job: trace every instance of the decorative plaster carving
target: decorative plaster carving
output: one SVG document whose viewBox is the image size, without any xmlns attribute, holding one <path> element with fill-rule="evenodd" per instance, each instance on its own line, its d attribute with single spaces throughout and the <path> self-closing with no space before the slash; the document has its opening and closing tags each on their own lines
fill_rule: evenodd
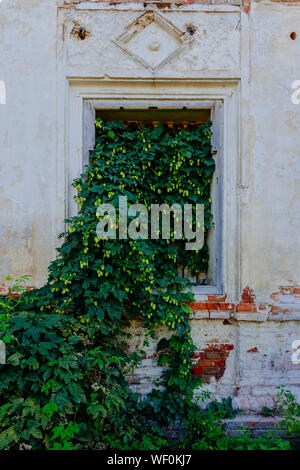
<svg viewBox="0 0 300 470">
<path fill-rule="evenodd" d="M 186 45 L 191 43 L 193 39 L 187 37 L 185 32 L 176 27 L 174 24 L 167 20 L 161 15 L 155 11 L 147 11 L 126 27 L 123 33 L 113 42 L 136 61 L 152 71 L 156 70 L 170 60 L 181 51 Z"/>
</svg>

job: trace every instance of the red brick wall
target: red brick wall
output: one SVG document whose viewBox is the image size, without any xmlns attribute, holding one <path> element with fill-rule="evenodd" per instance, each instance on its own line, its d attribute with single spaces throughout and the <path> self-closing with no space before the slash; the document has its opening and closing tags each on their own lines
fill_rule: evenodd
<svg viewBox="0 0 300 470">
<path fill-rule="evenodd" d="M 228 302 L 225 295 L 208 295 L 206 300 L 199 302 L 193 302 L 189 304 L 193 310 L 195 318 L 206 318 L 223 320 L 223 325 L 230 325 L 237 314 L 243 316 L 251 316 L 258 312 L 262 313 L 267 312 L 271 319 L 290 317 L 299 309 L 298 304 L 300 297 L 300 287 L 284 286 L 279 287 L 278 291 L 270 295 L 270 299 L 268 303 L 256 303 L 254 291 L 248 286 L 244 288 L 239 302 Z M 203 378 L 208 384 L 214 376 L 217 381 L 223 376 L 226 366 L 226 360 L 229 355 L 230 351 L 234 349 L 233 344 L 226 344 L 217 343 L 213 344 L 207 344 L 205 348 L 196 352 L 193 357 L 193 364 L 192 373 Z M 255 353 L 259 350 L 255 346 L 247 350 L 247 353 Z"/>
<path fill-rule="evenodd" d="M 234 349 L 234 346 L 231 344 L 213 344 L 208 346 L 201 351 L 194 353 L 193 358 L 193 366 L 191 371 L 193 375 L 201 376 L 205 382 L 210 383 L 211 377 L 215 377 L 217 381 L 223 376 L 225 370 L 226 364 L 226 360 L 228 356 L 230 351 Z"/>
<path fill-rule="evenodd" d="M 236 312 L 257 312 L 257 306 L 254 302 L 255 296 L 252 290 L 247 286 L 243 291 L 241 296 L 241 300 L 237 303 L 230 303 L 226 302 L 226 295 L 207 295 L 207 301 L 201 302 L 194 302 L 190 303 L 191 308 L 194 310 L 223 311 Z"/>
<path fill-rule="evenodd" d="M 226 295 L 208 295 L 207 300 L 199 302 L 194 302 L 190 303 L 190 307 L 195 311 L 224 312 L 256 312 L 265 310 L 271 305 L 271 311 L 273 315 L 279 313 L 292 313 L 292 309 L 289 306 L 288 300 L 291 299 L 290 303 L 292 304 L 295 300 L 300 298 L 300 288 L 291 286 L 283 286 L 279 287 L 278 292 L 272 293 L 270 296 L 270 303 L 255 303 L 255 295 L 252 289 L 247 286 L 244 289 L 241 295 L 241 299 L 238 303 L 226 302 Z M 284 302 L 280 301 L 284 298 Z"/>
</svg>

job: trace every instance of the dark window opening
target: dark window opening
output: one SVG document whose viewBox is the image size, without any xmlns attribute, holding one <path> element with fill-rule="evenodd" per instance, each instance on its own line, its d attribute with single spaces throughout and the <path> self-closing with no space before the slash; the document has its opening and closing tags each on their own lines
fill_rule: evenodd
<svg viewBox="0 0 300 470">
<path fill-rule="evenodd" d="M 142 125 L 146 127 L 152 126 L 156 127 L 158 123 L 162 124 L 168 128 L 171 135 L 173 128 L 175 132 L 181 128 L 187 129 L 192 129 L 199 126 L 207 121 L 211 119 L 211 109 L 189 109 L 185 108 L 179 109 L 158 109 L 154 107 L 149 107 L 149 109 L 126 109 L 122 108 L 116 109 L 100 109 L 96 110 L 96 118 L 100 118 L 104 121 L 123 121 L 128 128 L 136 129 L 138 125 Z M 209 278 L 208 272 L 199 272 L 193 274 L 179 265 L 178 270 L 180 276 L 191 280 L 193 285 L 210 285 L 213 280 Z M 206 243 L 209 236 L 210 229 L 205 236 Z"/>
</svg>

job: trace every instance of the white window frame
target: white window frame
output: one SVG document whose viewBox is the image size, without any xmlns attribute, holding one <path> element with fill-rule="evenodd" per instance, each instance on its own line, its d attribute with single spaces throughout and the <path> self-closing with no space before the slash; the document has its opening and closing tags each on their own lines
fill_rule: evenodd
<svg viewBox="0 0 300 470">
<path fill-rule="evenodd" d="M 97 109 L 117 109 L 121 108 L 144 109 L 151 107 L 174 109 L 210 108 L 212 113 L 213 129 L 212 149 L 216 154 L 216 168 L 212 190 L 212 208 L 216 230 L 212 230 L 213 242 L 213 255 L 214 270 L 214 282 L 210 285 L 195 286 L 193 290 L 196 300 L 202 300 L 205 296 L 226 293 L 229 298 L 237 298 L 239 286 L 240 246 L 238 194 L 239 176 L 240 133 L 239 104 L 240 85 L 238 80 L 230 79 L 210 81 L 199 79 L 167 79 L 158 79 L 154 82 L 150 79 L 83 79 L 69 78 L 66 108 L 66 145 L 64 149 L 65 159 L 64 169 L 65 173 L 65 214 L 67 219 L 77 213 L 78 208 L 73 199 L 75 193 L 71 183 L 82 173 L 84 166 L 88 162 L 89 152 L 94 146 L 95 138 L 94 118 Z"/>
</svg>

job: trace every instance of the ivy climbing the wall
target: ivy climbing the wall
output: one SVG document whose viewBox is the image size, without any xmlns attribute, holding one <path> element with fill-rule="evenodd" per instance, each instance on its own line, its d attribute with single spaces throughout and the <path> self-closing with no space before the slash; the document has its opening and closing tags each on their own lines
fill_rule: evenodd
<svg viewBox="0 0 300 470">
<path fill-rule="evenodd" d="M 188 280 L 181 277 L 178 271 L 183 266 L 193 273 L 208 271 L 209 254 L 206 239 L 202 250 L 184 250 L 185 239 L 177 240 L 171 230 L 171 239 L 100 239 L 96 233 L 98 205 L 109 203 L 117 208 L 120 196 L 127 197 L 129 204 L 141 203 L 150 209 L 151 204 L 203 204 L 205 208 L 205 236 L 212 222 L 211 211 L 210 186 L 215 164 L 211 152 L 211 121 L 191 129 L 136 125 L 127 126 L 122 122 L 105 122 L 96 120 L 96 145 L 88 167 L 82 176 L 73 183 L 77 191 L 78 215 L 67 221 L 68 229 L 55 261 L 49 266 L 49 281 L 43 288 L 23 295 L 18 300 L 8 299 L 2 303 L 0 337 L 7 345 L 7 364 L 0 366 L 0 449 L 159 449 L 163 447 L 188 449 L 235 448 L 247 445 L 226 436 L 220 421 L 225 415 L 220 406 L 204 411 L 193 398 L 195 389 L 201 385 L 199 379 L 191 376 L 191 357 L 195 349 L 191 336 L 189 321 L 191 310 L 188 304 L 193 298 Z M 171 334 L 158 360 L 165 370 L 159 384 L 150 395 L 142 400 L 131 390 L 126 379 L 131 372 L 141 361 L 141 350 L 128 354 L 128 327 L 131 319 L 139 319 L 146 332 L 146 338 L 158 341 L 155 335 L 160 326 L 168 327 Z M 173 422 L 180 422 L 184 430 L 180 439 L 173 442 L 168 433 Z M 287 446 L 282 440 L 272 443 L 275 449 Z M 258 447 L 266 441 L 250 441 Z M 203 392 L 199 398 L 205 400 L 208 396 Z"/>
<path fill-rule="evenodd" d="M 178 275 L 179 266 L 188 268 L 191 272 L 206 271 L 208 266 L 208 251 L 206 243 L 201 250 L 187 251 L 184 247 L 185 240 L 174 240 L 172 231 L 170 240 L 130 239 L 100 240 L 96 235 L 97 211 L 99 205 L 109 203 L 118 208 L 120 195 L 127 198 L 129 204 L 142 203 L 150 210 L 151 204 L 203 204 L 205 208 L 205 229 L 210 228 L 211 218 L 210 184 L 215 164 L 211 152 L 211 121 L 191 130 L 171 129 L 159 124 L 155 127 L 137 126 L 135 130 L 121 122 L 105 123 L 97 119 L 96 124 L 97 133 L 96 147 L 85 175 L 73 184 L 79 193 L 76 200 L 81 208 L 79 215 L 70 222 L 68 240 L 59 251 L 62 257 L 52 264 L 49 282 L 53 296 L 58 302 L 58 308 L 70 312 L 82 311 L 82 322 L 95 320 L 100 331 L 105 335 L 122 326 L 125 319 L 140 318 L 148 332 L 153 333 L 155 326 L 166 325 L 175 333 L 170 342 L 171 355 L 168 374 L 168 385 L 186 392 L 188 387 L 196 381 L 190 376 L 191 356 L 194 346 L 190 337 L 190 329 L 188 321 L 191 311 L 187 304 L 193 295 L 185 292 L 189 282 Z"/>
</svg>

